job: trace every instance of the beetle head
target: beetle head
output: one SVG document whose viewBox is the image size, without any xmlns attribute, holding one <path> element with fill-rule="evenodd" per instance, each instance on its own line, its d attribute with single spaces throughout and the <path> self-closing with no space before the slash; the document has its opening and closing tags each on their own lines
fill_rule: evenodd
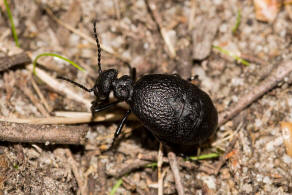
<svg viewBox="0 0 292 195">
<path fill-rule="evenodd" d="M 110 91 L 113 89 L 113 83 L 117 78 L 117 70 L 113 69 L 109 69 L 107 70 L 101 71 L 98 77 L 94 86 L 91 90 L 92 91 L 93 91 L 98 100 L 100 100 L 102 101 L 108 98 L 109 96 Z"/>
</svg>

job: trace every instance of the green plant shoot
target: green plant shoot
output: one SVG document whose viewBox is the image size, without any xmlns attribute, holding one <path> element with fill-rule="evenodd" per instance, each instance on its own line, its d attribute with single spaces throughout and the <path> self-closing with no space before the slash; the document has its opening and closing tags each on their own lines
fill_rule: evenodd
<svg viewBox="0 0 292 195">
<path fill-rule="evenodd" d="M 110 193 L 110 195 L 114 195 L 119 187 L 120 187 L 123 182 L 122 178 L 121 177 L 113 187 Z"/>
<path fill-rule="evenodd" d="M 43 53 L 39 55 L 33 60 L 33 72 L 36 76 L 36 70 L 35 72 L 37 61 L 38 59 L 43 56 L 51 56 L 56 57 L 65 61 L 69 63 L 78 69 L 84 72 L 85 70 L 74 62 L 64 57 L 57 54 L 51 53 Z"/>
<path fill-rule="evenodd" d="M 220 52 L 229 56 L 233 58 L 238 62 L 246 66 L 249 66 L 250 64 L 249 62 L 241 58 L 234 54 L 233 54 L 229 51 L 222 48 L 218 46 L 213 45 L 213 48 L 218 50 Z"/>
<path fill-rule="evenodd" d="M 7 0 L 4 0 L 5 7 L 7 12 L 11 27 L 11 29 L 15 43 L 17 47 L 20 47 L 18 40 L 18 38 L 15 27 L 12 14 L 8 4 Z"/>
</svg>

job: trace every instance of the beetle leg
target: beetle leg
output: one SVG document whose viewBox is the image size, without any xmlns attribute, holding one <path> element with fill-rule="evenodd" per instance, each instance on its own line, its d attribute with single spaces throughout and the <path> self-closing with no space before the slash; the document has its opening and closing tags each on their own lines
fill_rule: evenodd
<svg viewBox="0 0 292 195">
<path fill-rule="evenodd" d="M 112 146 L 113 146 L 116 139 L 120 134 L 123 127 L 128 117 L 131 112 L 130 108 L 125 114 L 118 126 L 118 127 L 115 132 L 114 136 L 113 141 L 110 148 L 112 148 Z"/>
<path fill-rule="evenodd" d="M 100 104 L 96 101 L 93 102 L 91 108 L 92 115 L 94 115 L 94 114 L 104 110 L 108 109 L 112 107 L 120 102 L 118 99 L 117 101 L 111 102 L 113 103 L 106 104 L 102 103 Z"/>
<path fill-rule="evenodd" d="M 135 80 L 136 82 L 136 68 L 131 68 L 130 76 L 134 82 Z"/>
</svg>

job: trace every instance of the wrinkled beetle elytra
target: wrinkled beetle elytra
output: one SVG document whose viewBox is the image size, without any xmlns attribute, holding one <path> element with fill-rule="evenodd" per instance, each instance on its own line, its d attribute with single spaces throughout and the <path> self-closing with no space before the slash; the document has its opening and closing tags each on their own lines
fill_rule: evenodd
<svg viewBox="0 0 292 195">
<path fill-rule="evenodd" d="M 91 109 L 93 116 L 98 112 L 109 108 L 120 102 L 124 101 L 129 104 L 130 108 L 125 114 L 120 123 L 114 135 L 113 143 L 120 133 L 128 116 L 132 112 L 139 118 L 146 128 L 150 130 L 155 137 L 164 144 L 169 145 L 193 146 L 201 143 L 207 140 L 216 130 L 218 121 L 218 114 L 209 96 L 203 91 L 191 83 L 191 79 L 185 80 L 176 75 L 156 74 L 151 74 L 143 76 L 137 81 L 135 81 L 135 69 L 132 67 L 130 76 L 127 75 L 117 78 L 118 73 L 116 69 L 101 70 L 101 49 L 96 31 L 96 24 L 94 21 L 93 28 L 98 50 L 98 61 L 99 75 L 93 88 L 89 89 L 73 81 L 66 78 L 60 77 L 59 78 L 67 81 L 89 92 L 93 92 L 97 99 L 92 102 Z M 112 90 L 117 100 L 109 104 L 109 95 Z"/>
</svg>

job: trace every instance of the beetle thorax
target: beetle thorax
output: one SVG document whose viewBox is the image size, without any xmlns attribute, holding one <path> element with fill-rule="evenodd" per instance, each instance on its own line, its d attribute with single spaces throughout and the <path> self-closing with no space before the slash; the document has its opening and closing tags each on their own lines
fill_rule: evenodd
<svg viewBox="0 0 292 195">
<path fill-rule="evenodd" d="M 133 81 L 129 76 L 125 75 L 117 79 L 112 83 L 114 95 L 118 100 L 123 101 L 130 101 L 133 93 Z"/>
</svg>

